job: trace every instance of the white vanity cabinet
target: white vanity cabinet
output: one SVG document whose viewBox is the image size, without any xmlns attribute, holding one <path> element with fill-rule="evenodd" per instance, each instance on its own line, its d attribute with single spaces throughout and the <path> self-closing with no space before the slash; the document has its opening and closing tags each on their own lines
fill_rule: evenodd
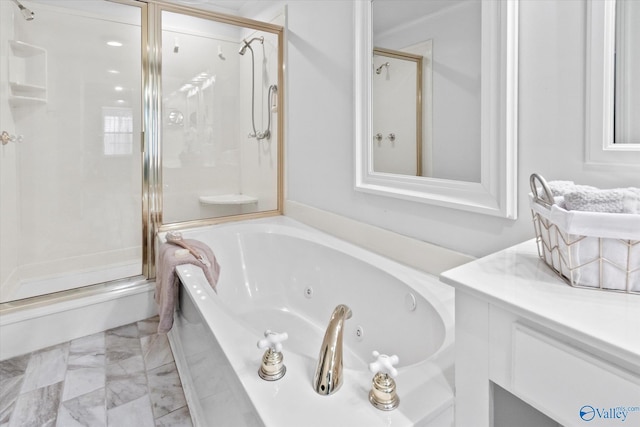
<svg viewBox="0 0 640 427">
<path fill-rule="evenodd" d="M 534 241 L 529 241 L 443 273 L 440 280 L 456 287 L 456 427 L 549 426 L 640 426 L 640 295 L 636 295 L 571 287 L 551 271 L 538 257 Z M 519 414 L 510 409 L 510 422 L 496 415 L 506 412 L 497 406 L 502 399 L 496 398 L 497 394 L 505 395 L 504 390 L 511 394 L 511 401 L 526 402 L 521 406 L 538 410 L 526 410 Z"/>
</svg>

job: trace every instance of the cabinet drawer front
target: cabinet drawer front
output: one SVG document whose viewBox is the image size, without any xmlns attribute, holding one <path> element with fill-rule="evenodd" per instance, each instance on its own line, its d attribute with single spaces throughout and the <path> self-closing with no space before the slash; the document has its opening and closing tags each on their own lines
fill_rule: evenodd
<svg viewBox="0 0 640 427">
<path fill-rule="evenodd" d="M 513 365 L 512 385 L 514 392 L 533 404 L 540 410 L 564 425 L 580 425 L 587 421 L 592 425 L 616 425 L 624 420 L 626 425 L 640 425 L 640 378 L 595 356 L 519 324 L 514 324 L 512 356 Z"/>
</svg>

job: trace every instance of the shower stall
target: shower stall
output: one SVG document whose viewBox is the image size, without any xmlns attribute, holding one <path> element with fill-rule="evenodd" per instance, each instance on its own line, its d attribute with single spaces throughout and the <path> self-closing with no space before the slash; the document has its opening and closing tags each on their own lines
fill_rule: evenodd
<svg viewBox="0 0 640 427">
<path fill-rule="evenodd" d="M 59 292 L 73 293 L 92 285 L 138 283 L 154 276 L 154 237 L 158 230 L 224 220 L 237 215 L 254 216 L 281 212 L 282 160 L 282 119 L 277 110 L 282 102 L 282 17 L 275 16 L 273 24 L 161 2 L 125 0 L 95 0 L 73 1 L 51 0 L 0 1 L 0 303 L 10 303 Z M 239 53 L 250 48 L 254 61 Z"/>
<path fill-rule="evenodd" d="M 280 39 L 279 34 L 235 25 L 230 22 L 214 22 L 206 17 L 192 16 L 165 10 L 162 14 L 162 97 L 163 119 L 161 137 L 162 159 L 163 223 L 171 224 L 208 218 L 277 210 L 279 202 L 277 189 L 279 157 L 278 94 Z"/>
</svg>

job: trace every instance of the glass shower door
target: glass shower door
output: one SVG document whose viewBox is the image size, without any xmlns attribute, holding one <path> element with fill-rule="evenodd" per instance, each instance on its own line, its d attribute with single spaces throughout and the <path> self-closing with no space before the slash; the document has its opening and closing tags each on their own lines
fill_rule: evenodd
<svg viewBox="0 0 640 427">
<path fill-rule="evenodd" d="M 73 1 L 22 1 L 35 15 L 29 21 L 13 2 L 0 0 L 0 130 L 3 134 L 0 147 L 0 303 L 51 293 L 142 274 L 141 79 L 142 26 L 143 14 L 142 6 L 97 0 Z"/>
<path fill-rule="evenodd" d="M 190 16 L 167 5 L 161 11 L 161 37 L 162 127 L 161 131 L 163 224 L 174 224 L 247 214 L 276 212 L 280 205 L 281 155 L 280 97 L 282 58 L 281 37 L 282 27 L 275 24 L 238 19 L 226 23 L 223 17 L 210 15 Z"/>
</svg>

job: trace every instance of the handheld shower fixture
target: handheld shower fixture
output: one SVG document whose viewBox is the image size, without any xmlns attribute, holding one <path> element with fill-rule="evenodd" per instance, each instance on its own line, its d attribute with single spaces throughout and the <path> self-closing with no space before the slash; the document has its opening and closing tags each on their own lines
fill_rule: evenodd
<svg viewBox="0 0 640 427">
<path fill-rule="evenodd" d="M 388 62 L 385 63 L 379 66 L 376 70 L 376 74 L 380 74 L 383 68 L 386 67 L 388 68 L 390 65 L 390 63 Z"/>
<path fill-rule="evenodd" d="M 251 46 L 251 43 L 257 40 L 262 44 L 264 43 L 264 37 L 255 37 L 247 41 L 246 39 L 242 39 L 244 44 L 240 49 L 238 53 L 241 55 L 245 54 L 247 48 L 251 49 L 250 44 Z"/>
<path fill-rule="evenodd" d="M 23 5 L 17 0 L 12 1 L 16 4 L 24 18 L 28 21 L 29 21 L 33 20 L 35 16 L 34 12 L 27 8 Z"/>
<path fill-rule="evenodd" d="M 268 125 L 266 131 L 257 131 L 255 121 L 255 63 L 254 52 L 250 45 L 256 40 L 263 44 L 264 44 L 264 37 L 260 36 L 261 37 L 254 37 L 249 40 L 245 39 L 242 40 L 243 46 L 239 49 L 238 53 L 243 56 L 246 52 L 247 48 L 251 51 L 251 69 L 252 73 L 251 80 L 251 121 L 253 132 L 248 134 L 250 138 L 256 138 L 257 140 L 270 139 L 271 135 L 271 114 L 273 111 L 270 103 L 273 96 L 274 106 L 277 92 L 277 86 L 273 85 L 269 86 L 267 97 Z"/>
</svg>

